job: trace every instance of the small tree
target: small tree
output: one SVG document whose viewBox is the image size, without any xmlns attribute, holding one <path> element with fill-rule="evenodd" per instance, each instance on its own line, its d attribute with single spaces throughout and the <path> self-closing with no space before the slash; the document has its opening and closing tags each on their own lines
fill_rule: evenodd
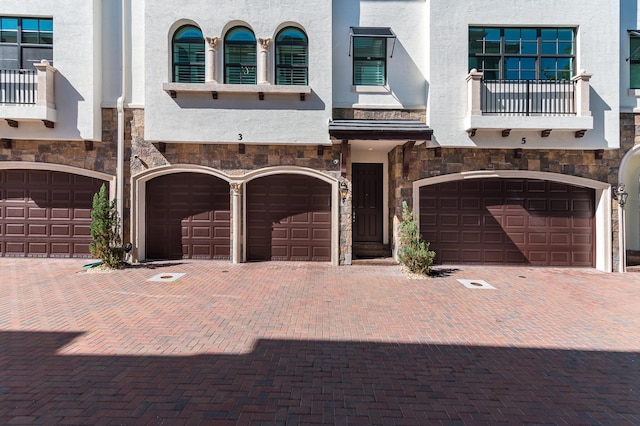
<svg viewBox="0 0 640 426">
<path fill-rule="evenodd" d="M 124 259 L 125 252 L 122 246 L 119 230 L 120 230 L 120 223 L 115 200 L 109 201 L 106 192 L 106 187 L 103 183 L 98 193 L 94 194 L 93 201 L 93 209 L 91 213 L 92 220 L 90 231 L 93 241 L 90 245 L 90 252 L 93 257 L 101 259 L 104 264 L 113 268 L 117 267 Z"/>
<path fill-rule="evenodd" d="M 435 256 L 435 252 L 429 250 L 429 243 L 421 240 L 417 222 L 415 221 L 413 213 L 409 209 L 405 200 L 402 205 L 403 208 L 402 219 L 399 232 L 400 246 L 398 252 L 398 258 L 400 263 L 405 266 L 412 272 L 425 274 L 429 273 L 433 260 Z"/>
</svg>

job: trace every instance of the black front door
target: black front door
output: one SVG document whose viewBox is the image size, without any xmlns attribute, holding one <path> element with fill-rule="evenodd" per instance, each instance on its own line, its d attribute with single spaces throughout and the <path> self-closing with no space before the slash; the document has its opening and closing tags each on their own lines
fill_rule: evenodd
<svg viewBox="0 0 640 426">
<path fill-rule="evenodd" d="M 354 242 L 375 242 L 382 243 L 383 225 L 383 164 L 377 163 L 355 163 L 352 165 L 353 183 L 353 216 L 354 214 L 353 239 Z"/>
</svg>

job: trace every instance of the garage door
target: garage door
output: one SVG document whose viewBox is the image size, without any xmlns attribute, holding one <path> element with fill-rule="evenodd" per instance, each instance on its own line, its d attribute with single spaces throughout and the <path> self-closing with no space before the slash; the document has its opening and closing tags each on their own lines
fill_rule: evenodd
<svg viewBox="0 0 640 426">
<path fill-rule="evenodd" d="M 195 173 L 178 173 L 167 175 L 150 180 L 146 185 L 146 259 L 230 259 L 230 192 L 228 183 L 214 176 Z"/>
<path fill-rule="evenodd" d="M 594 266 L 594 190 L 546 181 L 522 179 L 496 179 L 471 179 L 420 187 L 420 232 L 425 240 L 431 242 L 431 247 L 436 253 L 436 262 L 447 264 L 525 264 L 545 266 Z"/>
<path fill-rule="evenodd" d="M 249 182 L 246 189 L 247 205 L 247 260 L 331 261 L 331 185 L 311 177 L 299 175 L 277 175 L 260 178 Z"/>
<path fill-rule="evenodd" d="M 0 255 L 22 257 L 90 257 L 89 245 L 92 241 L 90 234 L 91 213 L 93 196 L 106 181 L 68 173 L 36 170 L 0 170 Z"/>
</svg>

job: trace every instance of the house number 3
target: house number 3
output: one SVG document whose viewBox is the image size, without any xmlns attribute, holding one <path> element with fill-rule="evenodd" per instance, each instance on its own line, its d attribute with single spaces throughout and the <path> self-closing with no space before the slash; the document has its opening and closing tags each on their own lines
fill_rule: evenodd
<svg viewBox="0 0 640 426">
<path fill-rule="evenodd" d="M 238 140 L 241 140 L 239 141 L 243 140 L 243 136 L 240 132 L 238 135 Z"/>
</svg>

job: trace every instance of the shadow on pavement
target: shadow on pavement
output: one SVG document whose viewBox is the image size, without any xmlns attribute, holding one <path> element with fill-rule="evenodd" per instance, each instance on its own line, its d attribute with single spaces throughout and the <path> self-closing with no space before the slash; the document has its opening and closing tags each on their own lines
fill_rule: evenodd
<svg viewBox="0 0 640 426">
<path fill-rule="evenodd" d="M 640 423 L 640 357 L 637 353 L 495 347 L 327 341 L 259 340 L 249 354 L 208 354 L 193 356 L 137 356 L 63 355 L 56 352 L 83 333 L 25 332 L 0 332 L 0 423 L 147 424 L 267 424 L 371 424 L 492 423 L 554 423 L 585 424 Z"/>
</svg>

